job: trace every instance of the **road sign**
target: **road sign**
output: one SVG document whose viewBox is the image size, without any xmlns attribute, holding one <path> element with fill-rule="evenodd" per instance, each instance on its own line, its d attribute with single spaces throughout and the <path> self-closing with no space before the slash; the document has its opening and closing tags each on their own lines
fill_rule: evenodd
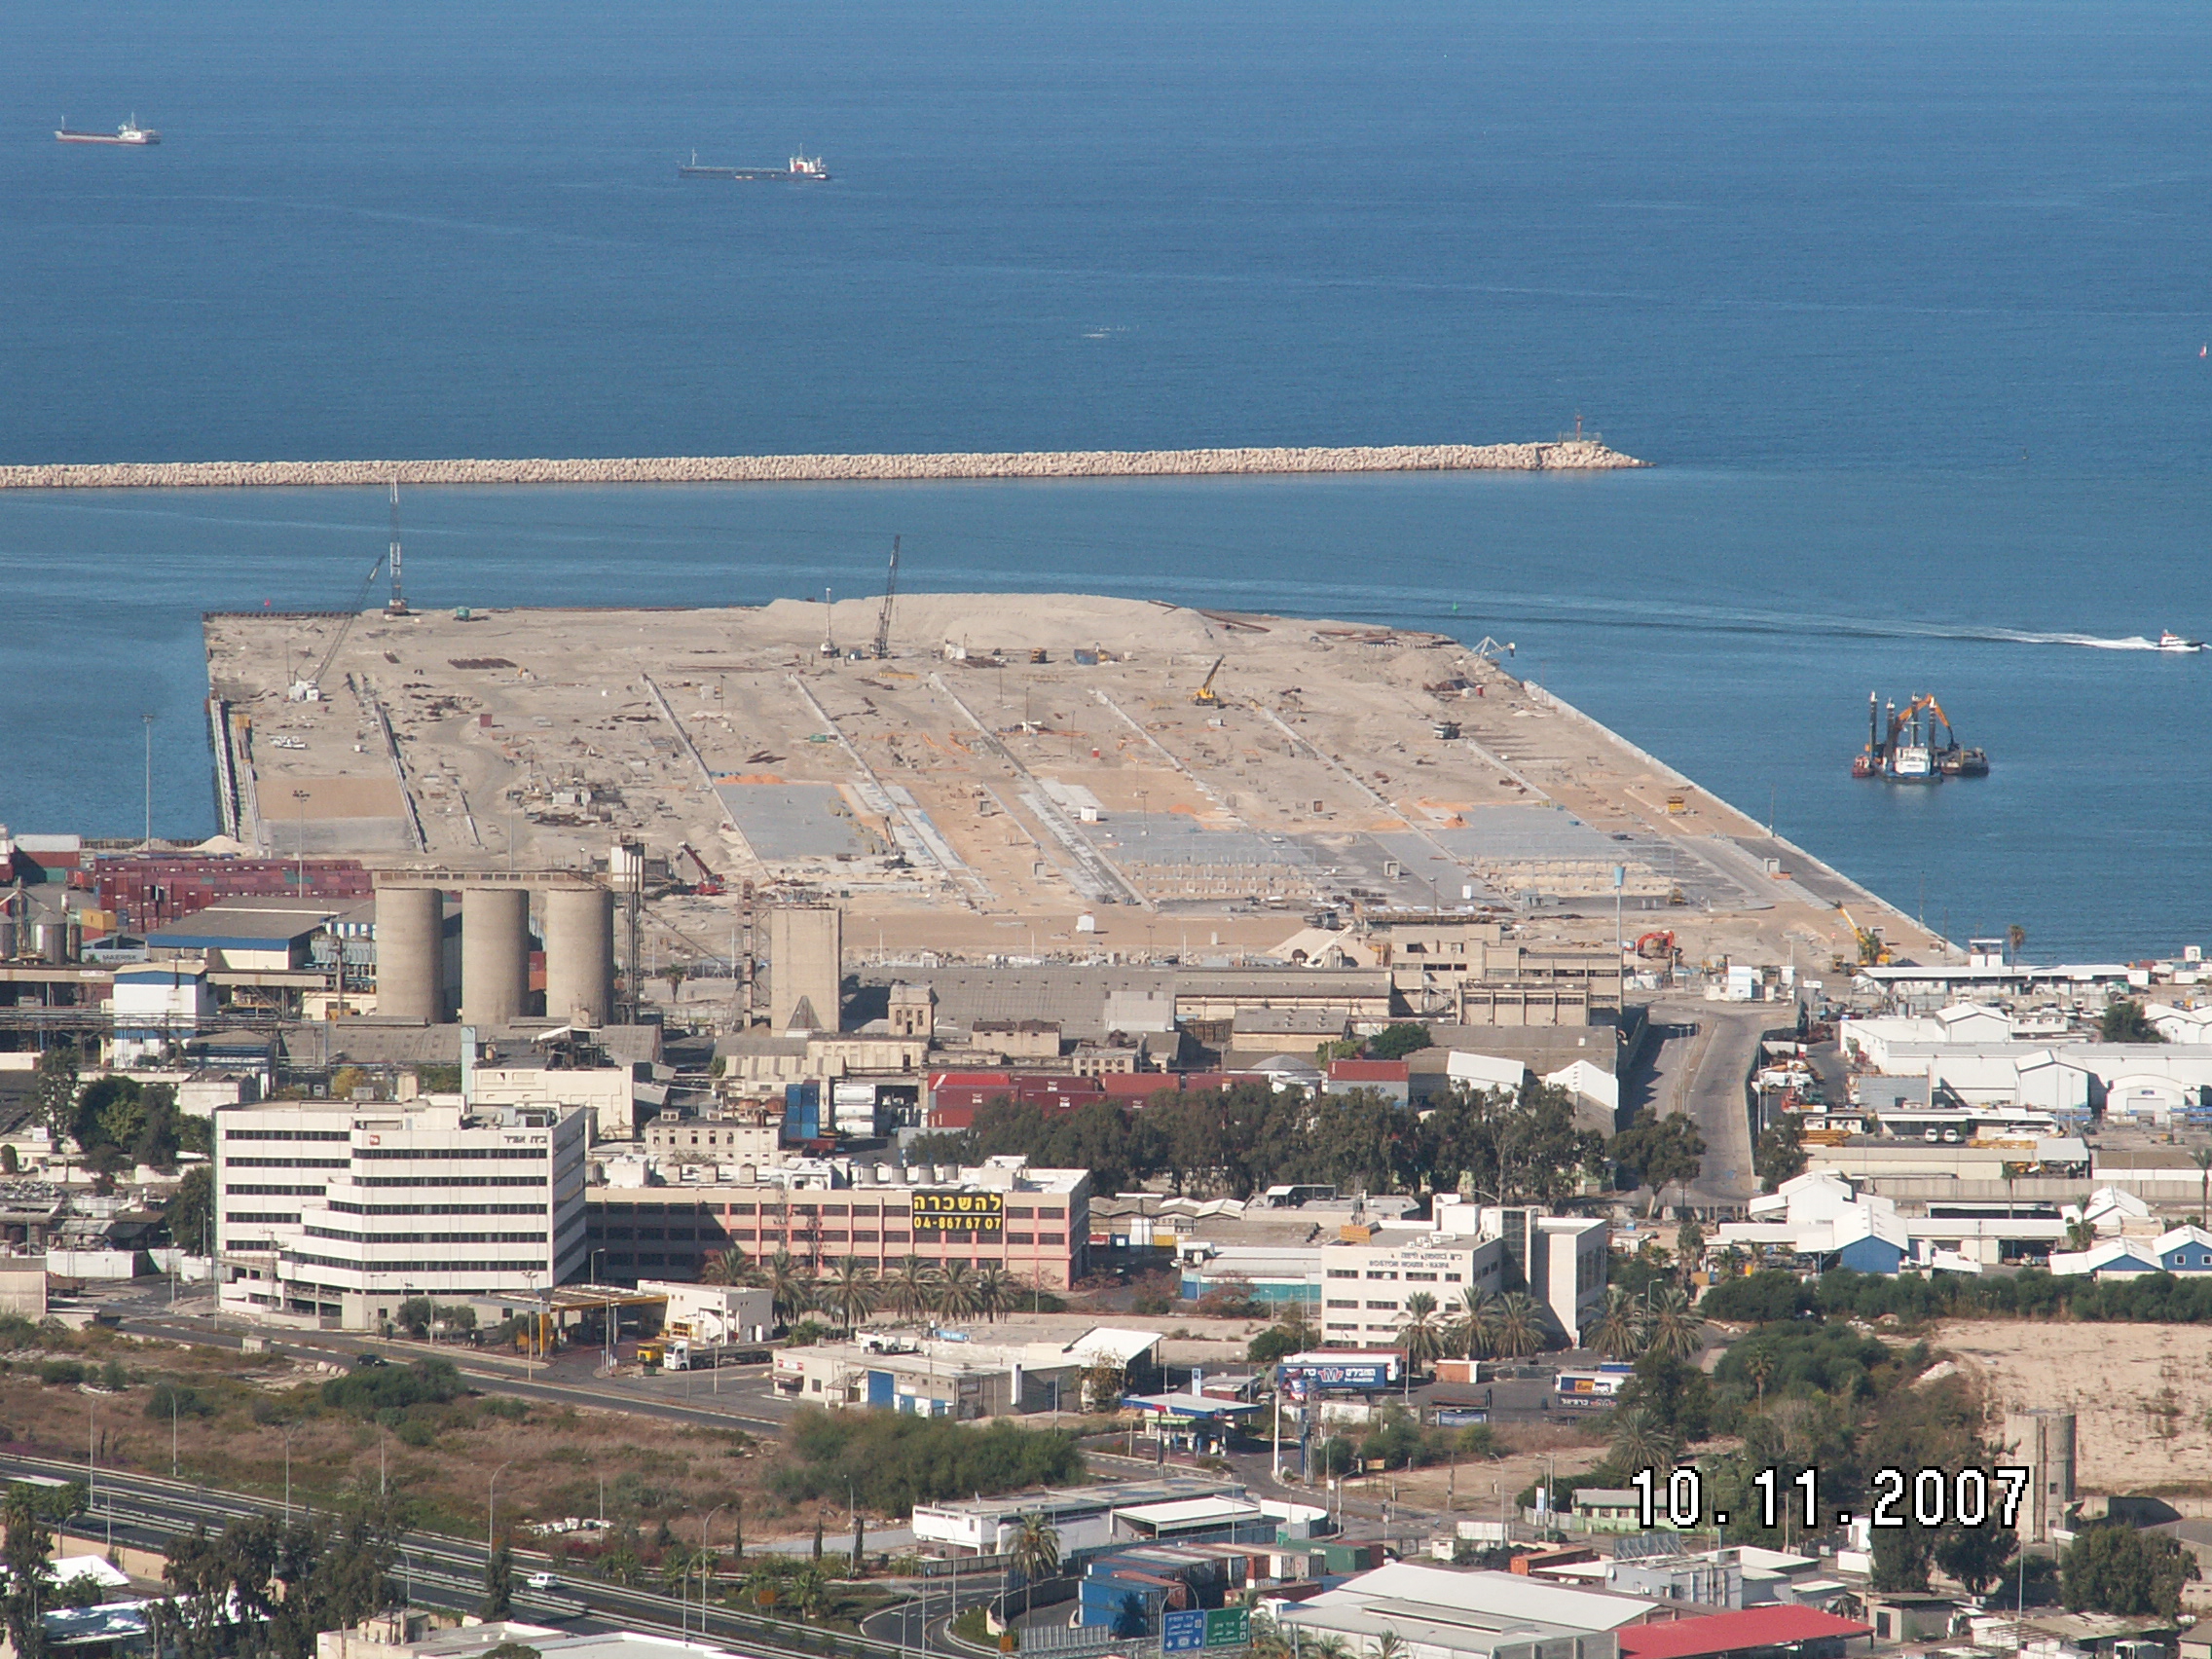
<svg viewBox="0 0 2212 1659">
<path fill-rule="evenodd" d="M 1162 1653 L 1200 1652 L 1208 1643 L 1208 1614 L 1202 1609 L 1165 1611 L 1161 1616 L 1161 1647 Z"/>
<path fill-rule="evenodd" d="M 1250 1642 L 1250 1614 L 1247 1608 L 1238 1607 L 1207 1610 L 1205 1614 L 1204 1645 L 1208 1648 L 1248 1646 Z"/>
</svg>

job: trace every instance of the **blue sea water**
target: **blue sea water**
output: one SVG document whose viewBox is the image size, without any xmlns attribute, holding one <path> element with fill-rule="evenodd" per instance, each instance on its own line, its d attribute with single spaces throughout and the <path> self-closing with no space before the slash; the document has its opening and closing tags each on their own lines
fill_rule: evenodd
<svg viewBox="0 0 2212 1659">
<path fill-rule="evenodd" d="M 0 461 L 271 457 L 623 454 L 1427 441 L 1546 437 L 1583 416 L 1655 469 L 1626 476 L 410 493 L 410 585 L 434 603 L 722 602 L 868 585 L 897 531 L 919 586 L 1092 589 L 1405 621 L 1515 640 L 1523 669 L 1954 937 L 2022 923 L 2037 952 L 2143 955 L 2212 938 L 2204 881 L 2208 659 L 2162 657 L 2113 643 L 2212 625 L 2208 535 L 2212 10 L 2164 0 L 1606 0 L 1362 8 L 1309 4 L 119 4 L 11 10 L 0 102 Z M 0 497 L 0 816 L 20 827 L 136 832 L 142 711 L 157 714 L 157 830 L 209 829 L 196 619 L 206 607 L 343 604 L 382 546 L 384 505 L 371 492 Z M 1853 784 L 1843 773 L 1870 690 L 1933 689 L 1997 767 L 1989 780 L 1917 792 Z M 694 147 L 704 160 L 771 165 L 803 147 L 837 174 L 830 186 L 739 186 L 676 178 Z M 135 115 L 166 137 L 146 152 L 55 145 L 49 130 Z"/>
</svg>

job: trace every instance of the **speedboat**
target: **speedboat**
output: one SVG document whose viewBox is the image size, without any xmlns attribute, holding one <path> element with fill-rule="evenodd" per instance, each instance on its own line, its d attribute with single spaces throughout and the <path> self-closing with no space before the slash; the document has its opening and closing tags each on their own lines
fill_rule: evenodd
<svg viewBox="0 0 2212 1659">
<path fill-rule="evenodd" d="M 2203 652 L 2206 648 L 2206 643 L 2200 640 L 2191 640 L 2170 632 L 2161 632 L 2156 648 L 2162 652 L 2185 653 Z"/>
</svg>

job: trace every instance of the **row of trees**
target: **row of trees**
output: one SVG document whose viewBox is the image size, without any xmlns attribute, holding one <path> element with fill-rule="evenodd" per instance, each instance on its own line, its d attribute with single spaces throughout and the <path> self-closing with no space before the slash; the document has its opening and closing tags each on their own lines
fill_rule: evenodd
<svg viewBox="0 0 2212 1659">
<path fill-rule="evenodd" d="M 1040 1165 L 1088 1167 L 1100 1192 L 1124 1191 L 1163 1177 L 1178 1191 L 1245 1197 L 1276 1183 L 1322 1184 L 1372 1192 L 1445 1190 L 1465 1184 L 1488 1202 L 1555 1201 L 1578 1192 L 1585 1174 L 1604 1175 L 1610 1169 L 1604 1136 L 1577 1126 L 1572 1096 L 1556 1086 L 1533 1082 L 1513 1092 L 1456 1087 L 1418 1114 L 1371 1090 L 1322 1096 L 1244 1082 L 1219 1091 L 1161 1091 L 1140 1107 L 1100 1101 L 1067 1114 L 1003 1100 L 984 1105 L 970 1131 L 922 1138 L 912 1156 L 934 1161 L 971 1163 L 998 1154 L 1021 1154 Z"/>
<path fill-rule="evenodd" d="M 828 1315 L 839 1329 L 851 1330 L 877 1309 L 889 1309 L 906 1318 L 935 1317 L 947 1320 L 997 1316 L 1042 1297 L 1042 1285 L 1028 1283 L 996 1263 L 977 1268 L 961 1260 L 933 1265 L 912 1254 L 881 1273 L 869 1263 L 847 1255 L 828 1265 L 827 1272 L 783 1249 L 759 1261 L 735 1246 L 710 1256 L 701 1275 L 704 1282 L 725 1285 L 754 1285 L 768 1288 L 777 1317 L 788 1324 L 810 1312 Z"/>
<path fill-rule="evenodd" d="M 2066 1317 L 2095 1322 L 2212 1323 L 2212 1282 L 2165 1273 L 2147 1273 L 2100 1283 L 2088 1275 L 2054 1275 L 2040 1268 L 2028 1268 L 2011 1276 L 1942 1274 L 1925 1278 L 1864 1274 L 1838 1269 L 1806 1283 L 1788 1271 L 1768 1270 L 1714 1286 L 1701 1306 L 1710 1317 L 1739 1321 L 1784 1320 L 1809 1313 L 1866 1319 L 1889 1315 L 1914 1320 L 1952 1317 L 2016 1318 Z"/>
</svg>

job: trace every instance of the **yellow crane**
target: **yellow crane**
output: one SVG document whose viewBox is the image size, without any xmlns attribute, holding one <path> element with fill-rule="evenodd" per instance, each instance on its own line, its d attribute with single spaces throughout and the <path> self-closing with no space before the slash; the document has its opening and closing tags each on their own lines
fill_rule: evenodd
<svg viewBox="0 0 2212 1659">
<path fill-rule="evenodd" d="M 1840 903 L 1836 906 L 1852 930 L 1857 945 L 1859 966 L 1888 966 L 1892 960 L 1889 945 L 1879 931 L 1861 928 L 1846 906 Z"/>
<path fill-rule="evenodd" d="M 1221 698 L 1212 688 L 1214 680 L 1225 660 L 1225 656 L 1218 656 L 1200 684 L 1194 692 L 1191 699 L 1194 704 L 1202 707 L 1215 708 L 1220 706 Z"/>
</svg>

